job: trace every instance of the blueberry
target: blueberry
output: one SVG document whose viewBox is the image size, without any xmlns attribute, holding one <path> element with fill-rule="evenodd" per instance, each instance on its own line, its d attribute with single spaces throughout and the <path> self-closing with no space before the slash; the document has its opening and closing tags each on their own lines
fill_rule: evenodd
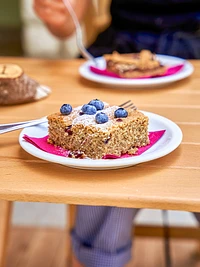
<svg viewBox="0 0 200 267">
<path fill-rule="evenodd" d="M 102 110 L 104 107 L 104 103 L 101 101 L 97 99 L 94 99 L 92 100 L 87 104 L 95 106 L 97 110 Z"/>
<path fill-rule="evenodd" d="M 60 109 L 60 112 L 64 115 L 69 115 L 72 111 L 72 106 L 69 104 L 63 104 Z"/>
<path fill-rule="evenodd" d="M 96 114 L 95 119 L 96 123 L 101 124 L 106 123 L 108 121 L 108 117 L 105 113 L 101 112 L 100 112 Z"/>
<path fill-rule="evenodd" d="M 114 113 L 115 118 L 124 118 L 128 116 L 128 112 L 123 108 L 118 108 Z"/>
<path fill-rule="evenodd" d="M 87 104 L 86 104 L 82 106 L 82 112 L 85 114 L 92 115 L 96 114 L 97 110 L 95 106 Z"/>
</svg>

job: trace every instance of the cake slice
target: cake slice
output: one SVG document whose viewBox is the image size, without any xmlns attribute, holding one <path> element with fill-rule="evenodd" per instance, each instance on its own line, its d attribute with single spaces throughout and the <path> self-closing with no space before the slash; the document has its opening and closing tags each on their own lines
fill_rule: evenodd
<svg viewBox="0 0 200 267">
<path fill-rule="evenodd" d="M 69 156 L 77 158 L 86 157 L 93 159 L 102 159 L 105 155 L 110 154 L 119 156 L 125 153 L 134 154 L 137 152 L 138 147 L 146 146 L 149 142 L 148 133 L 148 117 L 139 111 L 131 109 L 126 110 L 117 106 L 110 106 L 106 103 L 102 102 L 99 100 L 91 100 L 97 103 L 98 101 L 102 103 L 101 110 L 92 105 L 88 104 L 74 108 L 67 104 L 65 104 L 61 107 L 60 112 L 52 114 L 48 116 L 48 122 L 49 126 L 48 130 L 49 134 L 48 142 L 57 146 L 70 150 Z"/>
<path fill-rule="evenodd" d="M 155 55 L 153 54 L 148 50 L 143 50 L 139 53 L 131 54 L 120 54 L 117 52 L 113 52 L 113 54 L 108 54 L 104 55 L 104 56 L 106 63 L 106 69 L 109 71 L 118 75 L 122 78 L 137 78 L 161 75 L 165 73 L 167 69 L 167 67 L 162 65 Z"/>
</svg>

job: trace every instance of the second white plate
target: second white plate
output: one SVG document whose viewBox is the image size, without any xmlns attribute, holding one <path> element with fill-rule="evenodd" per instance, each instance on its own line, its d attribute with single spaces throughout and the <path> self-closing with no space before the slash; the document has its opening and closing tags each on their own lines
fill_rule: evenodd
<svg viewBox="0 0 200 267">
<path fill-rule="evenodd" d="M 147 87 L 160 86 L 173 82 L 183 79 L 191 75 L 192 74 L 194 69 L 191 63 L 183 59 L 176 57 L 169 56 L 163 55 L 157 55 L 157 58 L 160 60 L 163 65 L 167 65 L 171 67 L 176 65 L 183 64 L 184 64 L 184 67 L 178 72 L 174 74 L 168 76 L 151 78 L 141 79 L 131 79 L 117 78 L 105 76 L 93 73 L 90 69 L 90 66 L 94 66 L 94 62 L 90 61 L 85 62 L 85 63 L 80 66 L 79 71 L 80 75 L 86 79 L 99 83 L 113 86 L 117 86 L 134 87 L 134 88 L 139 87 Z M 98 65 L 99 68 L 105 69 L 105 61 L 103 57 L 96 58 Z"/>
</svg>

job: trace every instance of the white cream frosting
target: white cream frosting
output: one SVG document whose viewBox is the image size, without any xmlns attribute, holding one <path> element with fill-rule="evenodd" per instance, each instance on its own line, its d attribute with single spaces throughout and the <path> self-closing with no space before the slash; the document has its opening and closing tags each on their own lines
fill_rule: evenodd
<svg viewBox="0 0 200 267">
<path fill-rule="evenodd" d="M 113 122 L 114 116 L 114 112 L 120 107 L 118 106 L 109 106 L 109 104 L 105 102 L 103 102 L 104 104 L 104 109 L 102 110 L 97 111 L 97 113 L 93 115 L 90 115 L 86 114 L 80 115 L 81 109 L 82 111 L 82 106 L 79 106 L 75 108 L 73 108 L 72 112 L 70 115 L 66 116 L 67 121 L 68 120 L 70 119 L 73 122 L 70 124 L 75 125 L 80 124 L 86 126 L 92 126 L 98 128 L 102 129 L 100 130 L 105 130 L 107 129 L 114 124 L 114 120 Z M 108 122 L 100 124 L 98 124 L 95 120 L 96 114 L 100 113 L 101 112 L 105 113 L 108 117 Z M 63 119 L 65 120 L 65 116 Z"/>
</svg>

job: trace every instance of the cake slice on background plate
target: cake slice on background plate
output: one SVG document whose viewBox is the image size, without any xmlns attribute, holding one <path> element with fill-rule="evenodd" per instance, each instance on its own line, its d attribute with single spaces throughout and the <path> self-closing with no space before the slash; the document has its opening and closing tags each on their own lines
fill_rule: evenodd
<svg viewBox="0 0 200 267">
<path fill-rule="evenodd" d="M 157 59 L 155 54 L 153 54 L 148 50 L 143 50 L 139 53 L 125 54 L 120 54 L 116 51 L 111 54 L 107 54 L 103 56 L 106 62 L 106 70 L 116 74 L 120 76 L 118 77 L 125 78 L 140 78 L 152 76 L 160 75 L 164 74 L 167 70 L 167 67 L 161 64 L 161 62 Z"/>
</svg>

